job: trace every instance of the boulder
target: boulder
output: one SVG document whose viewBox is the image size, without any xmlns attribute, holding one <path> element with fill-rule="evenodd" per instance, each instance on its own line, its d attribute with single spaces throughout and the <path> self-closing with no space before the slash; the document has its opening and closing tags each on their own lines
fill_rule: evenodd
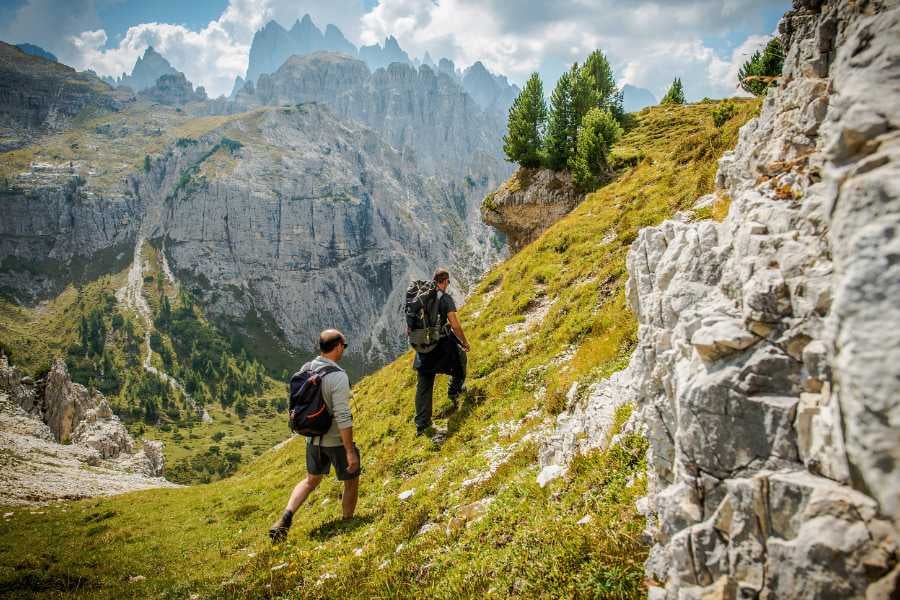
<svg viewBox="0 0 900 600">
<path fill-rule="evenodd" d="M 57 358 L 47 376 L 44 394 L 44 419 L 58 441 L 62 443 L 70 442 L 75 428 L 88 411 L 95 408 L 96 404 L 85 387 L 77 383 L 73 383 L 69 377 L 65 362 L 61 359 Z"/>
</svg>

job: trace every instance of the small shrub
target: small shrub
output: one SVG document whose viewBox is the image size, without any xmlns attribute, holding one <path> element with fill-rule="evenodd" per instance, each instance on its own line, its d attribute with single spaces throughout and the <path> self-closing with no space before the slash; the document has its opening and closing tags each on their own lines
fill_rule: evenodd
<svg viewBox="0 0 900 600">
<path fill-rule="evenodd" d="M 737 108 L 733 101 L 728 100 L 721 103 L 713 109 L 712 114 L 713 121 L 717 128 L 723 127 L 737 112 Z"/>
</svg>

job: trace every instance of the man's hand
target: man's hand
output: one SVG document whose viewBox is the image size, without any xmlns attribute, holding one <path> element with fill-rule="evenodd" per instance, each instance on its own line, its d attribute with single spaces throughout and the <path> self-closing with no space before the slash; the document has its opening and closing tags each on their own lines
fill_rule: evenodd
<svg viewBox="0 0 900 600">
<path fill-rule="evenodd" d="M 460 344 L 462 345 L 461 346 L 465 352 L 469 352 L 471 348 L 468 342 L 464 342 Z"/>
<path fill-rule="evenodd" d="M 355 474 L 359 469 L 359 457 L 355 449 L 346 449 L 346 456 L 348 465 L 347 470 L 349 474 Z"/>
</svg>

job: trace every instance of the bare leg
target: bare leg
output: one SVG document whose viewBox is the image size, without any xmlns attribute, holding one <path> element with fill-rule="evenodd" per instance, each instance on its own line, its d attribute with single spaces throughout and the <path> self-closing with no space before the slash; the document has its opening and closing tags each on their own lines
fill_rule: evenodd
<svg viewBox="0 0 900 600">
<path fill-rule="evenodd" d="M 354 514 L 357 503 L 359 483 L 359 479 L 358 477 L 354 479 L 344 481 L 344 490 L 342 498 L 342 503 L 343 519 L 350 519 Z"/>
<path fill-rule="evenodd" d="M 323 477 L 319 475 L 308 474 L 306 478 L 296 485 L 285 508 L 292 513 L 296 511 L 304 502 L 320 483 Z"/>
</svg>

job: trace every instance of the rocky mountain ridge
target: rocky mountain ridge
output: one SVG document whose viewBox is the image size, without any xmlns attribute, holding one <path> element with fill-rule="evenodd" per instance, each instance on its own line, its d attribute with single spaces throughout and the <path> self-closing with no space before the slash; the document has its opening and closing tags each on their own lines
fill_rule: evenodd
<svg viewBox="0 0 900 600">
<path fill-rule="evenodd" d="M 160 77 L 167 76 L 178 76 L 183 74 L 178 71 L 160 54 L 152 46 L 148 46 L 143 55 L 138 57 L 130 74 L 123 73 L 118 78 L 108 77 L 102 79 L 114 87 L 121 86 L 128 87 L 136 93 L 152 87 L 156 84 Z"/>
<path fill-rule="evenodd" d="M 323 33 L 313 22 L 308 13 L 288 30 L 275 21 L 270 21 L 255 34 L 251 46 L 246 76 L 237 78 L 231 96 L 232 98 L 249 83 L 252 88 L 259 85 L 260 76 L 264 74 L 273 75 L 293 56 L 304 56 L 318 52 L 333 52 L 361 60 L 373 74 L 380 69 L 387 69 L 394 63 L 411 66 L 415 70 L 424 65 L 436 72 L 441 72 L 457 80 L 482 110 L 495 113 L 504 118 L 509 107 L 519 92 L 519 87 L 509 83 L 505 76 L 491 74 L 479 60 L 459 74 L 452 61 L 442 57 L 436 65 L 427 53 L 424 61 L 413 59 L 402 49 L 394 36 L 388 36 L 383 43 L 363 46 L 357 49 L 335 25 L 328 24 Z"/>
<path fill-rule="evenodd" d="M 310 102 L 323 102 L 339 116 L 353 119 L 382 133 L 389 144 L 405 152 L 411 150 L 418 165 L 427 173 L 462 178 L 467 176 L 478 182 L 485 174 L 491 178 L 504 176 L 510 171 L 502 156 L 501 141 L 506 122 L 498 113 L 483 111 L 454 79 L 442 73 L 436 73 L 426 66 L 415 68 L 406 64 L 394 63 L 371 74 L 363 61 L 332 53 L 315 53 L 310 55 L 290 57 L 273 75 L 261 75 L 255 89 L 244 88 L 235 98 L 233 110 L 246 110 L 252 106 Z"/>
<path fill-rule="evenodd" d="M 779 26 L 787 51 L 781 83 L 770 91 L 759 117 L 744 127 L 737 147 L 720 161 L 717 195 L 701 202 L 731 201 L 725 222 L 692 221 L 689 215 L 641 231 L 628 254 L 628 300 L 640 323 L 638 344 L 627 369 L 595 387 L 592 394 L 563 415 L 541 454 L 545 478 L 560 474 L 570 456 L 588 442 L 603 446 L 611 413 L 619 403 L 633 402 L 639 409 L 624 431 L 642 431 L 649 441 L 647 497 L 638 504 L 648 521 L 646 535 L 653 545 L 646 566 L 651 598 L 894 598 L 898 590 L 898 444 L 897 366 L 900 362 L 896 338 L 881 334 L 900 323 L 894 300 L 900 293 L 893 260 L 900 196 L 895 184 L 900 150 L 896 137 L 899 70 L 892 59 L 900 30 L 900 8 L 894 3 L 797 2 Z"/>
<path fill-rule="evenodd" d="M 139 237 L 164 247 L 173 270 L 205 302 L 214 318 L 231 320 L 257 344 L 272 339 L 310 349 L 312 332 L 333 316 L 290 285 L 283 285 L 279 271 L 286 268 L 295 279 L 305 269 L 330 274 L 320 281 L 334 293 L 359 274 L 359 288 L 375 294 L 342 294 L 339 324 L 351 334 L 358 365 L 382 361 L 404 348 L 397 290 L 405 286 L 404 278 L 425 276 L 439 263 L 457 270 L 456 282 L 465 286 L 503 251 L 492 232 L 481 223 L 477 210 L 479 199 L 509 171 L 499 156 L 499 120 L 487 118 L 456 82 L 443 75 L 420 76 L 409 66 L 370 73 L 361 62 L 341 56 L 334 71 L 343 86 L 335 88 L 314 69 L 301 67 L 310 57 L 303 57 L 300 68 L 272 78 L 263 104 L 253 97 L 226 115 L 215 114 L 217 104 L 189 98 L 190 84 L 172 87 L 172 102 L 156 95 L 160 83 L 122 104 L 102 110 L 79 126 L 44 136 L 42 146 L 10 155 L 0 199 L 9 218 L 0 223 L 0 285 L 8 297 L 29 305 L 60 292 L 67 283 L 88 280 L 126 267 Z M 424 100 L 412 107 L 399 100 L 408 92 Z M 361 271 L 347 276 L 348 266 Z M 348 64 L 361 66 L 358 75 Z"/>
</svg>

